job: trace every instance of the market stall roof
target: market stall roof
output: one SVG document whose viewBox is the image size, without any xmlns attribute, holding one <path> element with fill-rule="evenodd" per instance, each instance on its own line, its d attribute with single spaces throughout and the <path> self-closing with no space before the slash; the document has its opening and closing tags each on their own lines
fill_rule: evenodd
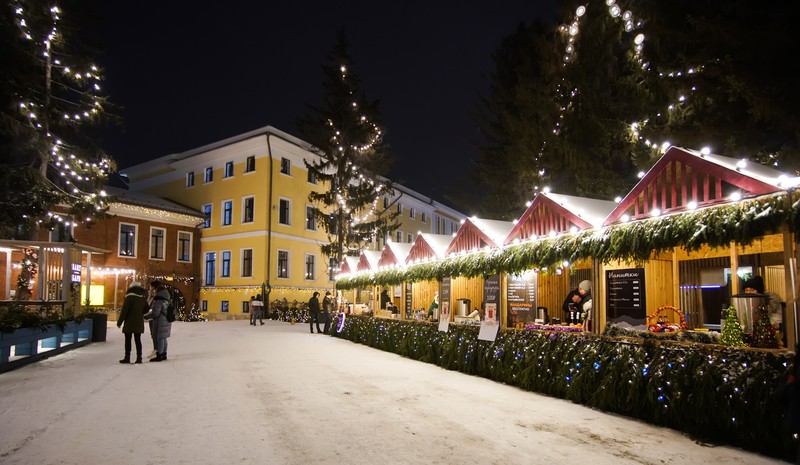
<svg viewBox="0 0 800 465">
<path fill-rule="evenodd" d="M 355 272 L 357 269 L 359 258 L 357 257 L 345 256 L 342 264 L 340 268 L 340 274 L 347 274 Z"/>
<path fill-rule="evenodd" d="M 425 261 L 444 258 L 448 247 L 453 239 L 453 235 L 446 235 L 425 233 L 421 233 L 417 237 L 408 254 L 405 263 L 410 264 L 414 262 Z"/>
<path fill-rule="evenodd" d="M 470 252 L 488 247 L 498 247 L 503 245 L 505 239 L 515 224 L 509 221 L 490 220 L 472 217 L 465 219 L 446 251 L 446 256 L 451 253 Z"/>
<path fill-rule="evenodd" d="M 0 240 L 0 249 L 14 250 L 33 249 L 57 249 L 68 248 L 91 254 L 101 254 L 110 253 L 110 250 L 100 248 L 86 245 L 75 242 L 61 242 L 39 241 L 13 240 Z"/>
<path fill-rule="evenodd" d="M 114 196 L 116 201 L 125 204 L 166 211 L 195 217 L 200 219 L 204 219 L 204 213 L 197 209 L 194 209 L 176 202 L 160 197 L 143 192 L 123 189 L 115 187 L 106 187 L 107 194 Z"/>
<path fill-rule="evenodd" d="M 577 230 L 589 229 L 601 226 L 606 217 L 613 211 L 617 204 L 612 201 L 543 192 L 539 192 L 524 213 L 516 222 L 514 226 L 504 241 L 505 245 L 518 241 L 522 241 L 552 234 L 558 234 L 572 232 L 573 228 Z"/>
<path fill-rule="evenodd" d="M 356 271 L 360 272 L 365 271 L 376 271 L 378 268 L 378 263 L 380 259 L 381 253 L 380 251 L 363 250 L 362 252 L 357 265 Z"/>
<path fill-rule="evenodd" d="M 706 150 L 699 151 L 672 146 L 625 197 L 604 221 L 605 225 L 684 211 L 714 205 L 722 204 L 782 191 L 796 187 L 800 182 L 798 178 L 754 162 L 712 154 Z"/>
<path fill-rule="evenodd" d="M 404 265 L 410 250 L 411 250 L 412 244 L 404 243 L 400 243 L 388 240 L 381 254 L 378 263 L 378 267 Z"/>
</svg>

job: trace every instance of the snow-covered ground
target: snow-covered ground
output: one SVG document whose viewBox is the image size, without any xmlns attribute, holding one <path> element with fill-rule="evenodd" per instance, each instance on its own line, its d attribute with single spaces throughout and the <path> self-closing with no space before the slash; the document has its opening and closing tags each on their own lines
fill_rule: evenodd
<svg viewBox="0 0 800 465">
<path fill-rule="evenodd" d="M 167 362 L 119 365 L 124 343 L 118 329 L 110 323 L 107 342 L 97 343 L 0 375 L 0 463 L 5 464 L 475 464 L 774 464 L 782 462 L 732 448 L 704 446 L 676 432 L 441 368 L 324 335 L 309 334 L 307 326 L 272 321 L 254 328 L 246 320 L 202 323 L 174 323 Z M 145 352 L 153 348 L 145 336 Z"/>
</svg>

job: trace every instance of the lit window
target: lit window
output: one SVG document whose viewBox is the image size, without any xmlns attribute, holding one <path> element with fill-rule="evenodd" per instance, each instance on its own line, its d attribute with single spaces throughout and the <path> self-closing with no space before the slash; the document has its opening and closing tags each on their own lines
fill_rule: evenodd
<svg viewBox="0 0 800 465">
<path fill-rule="evenodd" d="M 120 223 L 119 236 L 119 256 L 134 257 L 136 256 L 136 235 L 137 225 Z"/>
<path fill-rule="evenodd" d="M 305 279 L 310 280 L 315 279 L 315 256 L 310 254 L 306 254 L 305 259 Z"/>
<path fill-rule="evenodd" d="M 160 260 L 164 260 L 165 239 L 166 231 L 162 228 L 157 228 L 151 227 L 150 250 L 150 259 Z"/>
<path fill-rule="evenodd" d="M 277 266 L 278 278 L 289 278 L 289 255 L 288 251 L 280 250 L 279 249 L 278 254 Z"/>
</svg>

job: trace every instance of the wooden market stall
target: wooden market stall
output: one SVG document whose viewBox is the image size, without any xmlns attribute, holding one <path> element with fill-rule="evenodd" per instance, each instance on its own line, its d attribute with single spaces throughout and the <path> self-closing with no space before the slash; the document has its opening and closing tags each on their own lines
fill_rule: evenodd
<svg viewBox="0 0 800 465">
<path fill-rule="evenodd" d="M 407 318 L 416 319 L 426 319 L 430 309 L 433 314 L 431 319 L 438 320 L 438 297 L 440 290 L 440 283 L 436 280 L 424 280 L 411 283 L 405 282 L 407 293 L 410 285 L 411 297 L 411 313 L 407 307 Z M 416 265 L 435 261 L 443 258 L 454 236 L 425 233 L 421 233 L 416 238 L 406 258 L 406 265 Z M 431 310 L 432 305 L 435 301 L 437 308 Z"/>
<path fill-rule="evenodd" d="M 385 306 L 376 307 L 375 316 L 389 318 L 405 318 L 406 310 L 406 301 L 411 299 L 410 291 L 406 291 L 406 283 L 401 283 L 390 287 L 384 288 L 381 292 L 386 291 L 390 299 Z M 413 244 L 393 242 L 388 240 L 380 255 L 377 265 L 379 269 L 384 269 L 401 267 L 405 267 L 407 256 Z"/>
</svg>

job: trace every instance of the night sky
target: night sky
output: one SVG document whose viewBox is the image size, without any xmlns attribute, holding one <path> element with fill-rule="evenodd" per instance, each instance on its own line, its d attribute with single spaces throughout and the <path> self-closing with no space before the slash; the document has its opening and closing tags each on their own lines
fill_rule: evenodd
<svg viewBox="0 0 800 465">
<path fill-rule="evenodd" d="M 335 42 L 337 31 L 344 26 L 351 42 L 350 52 L 367 98 L 380 101 L 379 108 L 396 163 L 390 178 L 441 202 L 444 193 L 471 188 L 466 174 L 478 151 L 473 144 L 478 135 L 477 108 L 480 95 L 487 95 L 488 77 L 493 71 L 492 52 L 523 22 L 527 24 L 537 17 L 552 21 L 553 0 L 439 2 L 424 1 L 384 2 L 341 1 L 337 2 L 216 2 L 214 8 L 197 3 L 163 1 L 97 2 L 103 19 L 95 35 L 106 51 L 97 61 L 106 69 L 105 88 L 112 102 L 121 106 L 125 127 L 107 133 L 102 145 L 122 168 L 172 153 L 181 152 L 268 125 L 297 136 L 296 119 L 307 113 L 306 104 L 321 104 L 322 64 Z"/>
</svg>

